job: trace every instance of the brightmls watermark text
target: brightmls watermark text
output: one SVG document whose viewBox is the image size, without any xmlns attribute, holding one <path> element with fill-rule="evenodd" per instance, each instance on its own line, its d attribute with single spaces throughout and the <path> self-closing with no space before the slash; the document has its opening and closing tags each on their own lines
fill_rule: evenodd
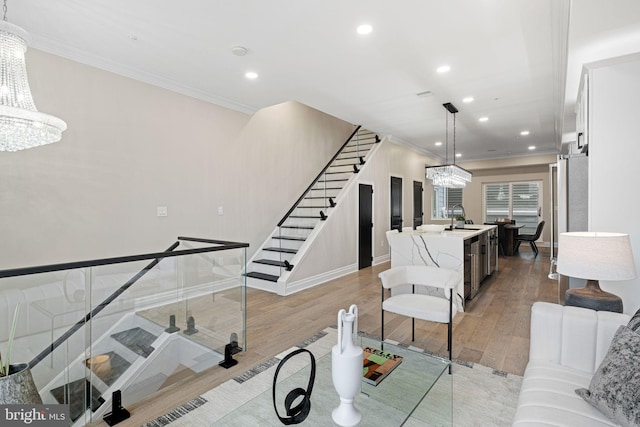
<svg viewBox="0 0 640 427">
<path fill-rule="evenodd" d="M 30 405 L 14 404 L 12 405 L 0 405 L 0 426 L 7 427 L 21 426 L 50 427 L 68 427 L 70 423 L 69 410 L 69 405 L 60 404 L 44 405 Z"/>
</svg>

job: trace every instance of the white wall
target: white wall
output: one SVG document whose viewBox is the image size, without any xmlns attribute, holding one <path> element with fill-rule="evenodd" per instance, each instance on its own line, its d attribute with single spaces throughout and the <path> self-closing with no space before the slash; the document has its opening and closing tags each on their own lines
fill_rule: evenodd
<svg viewBox="0 0 640 427">
<path fill-rule="evenodd" d="M 63 118 L 69 126 L 61 141 L 47 146 L 15 153 L 0 152 L 0 208 L 3 220 L 0 224 L 0 269 L 162 251 L 181 235 L 248 242 L 255 249 L 352 131 L 353 125 L 295 102 L 290 102 L 271 107 L 249 116 L 30 48 L 26 58 L 33 95 L 39 110 Z M 168 206 L 168 217 L 156 217 L 156 206 Z M 220 217 L 216 211 L 223 206 L 224 214 Z"/>
<path fill-rule="evenodd" d="M 590 76 L 589 149 L 589 230 L 629 233 L 637 267 L 640 271 L 640 222 L 637 218 L 640 211 L 640 200 L 634 175 L 637 170 L 640 157 L 640 146 L 637 129 L 640 107 L 640 55 L 624 58 L 624 62 L 602 63 L 593 65 Z M 625 313 L 634 313 L 640 306 L 640 278 L 634 280 L 619 282 L 601 282 L 601 288 L 622 297 Z"/>
</svg>

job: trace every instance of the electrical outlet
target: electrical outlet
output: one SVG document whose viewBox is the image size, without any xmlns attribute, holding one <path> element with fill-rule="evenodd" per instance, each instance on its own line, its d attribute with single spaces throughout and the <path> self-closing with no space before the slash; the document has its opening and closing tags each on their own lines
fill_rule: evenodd
<svg viewBox="0 0 640 427">
<path fill-rule="evenodd" d="M 223 206 L 218 206 L 218 215 L 223 215 L 224 213 L 224 211 Z"/>
<path fill-rule="evenodd" d="M 160 217 L 164 217 L 168 216 L 168 211 L 166 206 L 158 206 L 157 209 L 157 216 Z"/>
</svg>

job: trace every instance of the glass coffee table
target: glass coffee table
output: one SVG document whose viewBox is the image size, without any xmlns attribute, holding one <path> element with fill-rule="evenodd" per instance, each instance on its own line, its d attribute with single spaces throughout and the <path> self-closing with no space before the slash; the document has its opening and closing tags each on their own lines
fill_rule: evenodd
<svg viewBox="0 0 640 427">
<path fill-rule="evenodd" d="M 408 348 L 384 342 L 384 350 L 402 356 L 404 361 L 376 386 L 362 382 L 362 392 L 354 400 L 356 406 L 364 415 L 359 425 L 368 427 L 413 426 L 452 426 L 452 376 L 448 373 L 450 364 L 448 360 Z M 331 375 L 331 350 L 328 353 L 316 358 L 316 376 L 311 398 L 311 412 L 301 426 L 333 426 L 331 412 L 339 403 L 339 398 L 333 386 Z M 272 389 L 268 389 L 210 425 L 219 426 L 243 426 L 247 425 L 276 426 L 283 425 L 277 417 L 273 408 Z M 298 387 L 307 388 L 310 369 L 309 354 L 300 354 L 287 361 L 280 371 L 278 384 L 276 390 L 276 402 L 281 416 L 286 416 L 283 404 L 286 393 Z M 381 348 L 380 341 L 365 337 L 360 337 L 362 346 Z M 309 350 L 316 354 L 310 345 Z M 269 378 L 273 381 L 273 373 Z"/>
</svg>

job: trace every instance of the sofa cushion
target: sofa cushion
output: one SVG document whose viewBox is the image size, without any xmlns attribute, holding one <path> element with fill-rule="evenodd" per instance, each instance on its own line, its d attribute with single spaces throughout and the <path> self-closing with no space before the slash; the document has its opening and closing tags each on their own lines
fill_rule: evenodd
<svg viewBox="0 0 640 427">
<path fill-rule="evenodd" d="M 611 419 L 616 421 L 625 426 L 640 426 L 640 407 L 638 403 L 640 396 L 640 335 L 627 327 L 621 325 L 615 334 L 608 353 L 591 380 L 588 389 L 582 388 L 575 391 L 589 403 L 600 410 Z"/>
<path fill-rule="evenodd" d="M 617 425 L 575 393 L 575 388 L 587 387 L 593 375 L 588 372 L 564 366 L 550 361 L 535 360 L 528 363 L 524 376 L 513 425 L 517 427 L 535 425 L 563 426 L 570 427 L 615 426 Z"/>
</svg>

